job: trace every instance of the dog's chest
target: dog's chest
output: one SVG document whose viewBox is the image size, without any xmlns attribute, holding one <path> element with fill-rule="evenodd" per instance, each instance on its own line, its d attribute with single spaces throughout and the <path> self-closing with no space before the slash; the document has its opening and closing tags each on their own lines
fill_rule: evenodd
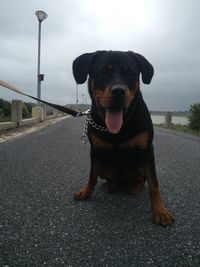
<svg viewBox="0 0 200 267">
<path fill-rule="evenodd" d="M 109 180 L 113 182 L 120 183 L 122 182 L 129 183 L 129 181 L 132 181 L 137 178 L 147 158 L 148 152 L 148 133 L 143 133 L 127 141 L 119 144 L 114 145 L 103 141 L 99 138 L 93 135 L 91 140 L 92 142 L 92 161 L 96 166 L 98 170 L 99 176 L 105 179 Z"/>
<path fill-rule="evenodd" d="M 146 156 L 146 151 L 145 151 L 138 149 L 133 149 L 129 150 L 125 149 L 120 149 L 116 148 L 112 150 L 105 150 L 107 149 L 94 151 L 94 162 L 95 166 L 98 170 L 99 175 L 100 177 L 108 180 L 113 182 L 114 183 L 124 183 L 128 184 L 133 181 L 138 179 L 138 176 L 144 164 Z"/>
<path fill-rule="evenodd" d="M 141 133 L 140 133 L 129 139 L 125 141 L 121 141 L 114 143 L 105 141 L 99 137 L 93 134 L 91 136 L 90 141 L 93 148 L 96 149 L 104 150 L 104 149 L 109 151 L 114 150 L 118 150 L 122 149 L 122 151 L 125 150 L 133 150 L 137 148 L 138 149 L 146 150 L 149 144 L 149 133 L 145 131 Z"/>
</svg>

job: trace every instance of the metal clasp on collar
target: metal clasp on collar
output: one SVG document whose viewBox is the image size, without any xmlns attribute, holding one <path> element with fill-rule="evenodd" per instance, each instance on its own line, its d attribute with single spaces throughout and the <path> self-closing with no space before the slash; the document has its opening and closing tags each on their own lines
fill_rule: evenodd
<svg viewBox="0 0 200 267">
<path fill-rule="evenodd" d="M 76 116 L 76 117 L 85 116 L 83 115 L 88 115 L 90 113 L 90 109 L 87 110 L 83 112 L 78 112 Z"/>
</svg>

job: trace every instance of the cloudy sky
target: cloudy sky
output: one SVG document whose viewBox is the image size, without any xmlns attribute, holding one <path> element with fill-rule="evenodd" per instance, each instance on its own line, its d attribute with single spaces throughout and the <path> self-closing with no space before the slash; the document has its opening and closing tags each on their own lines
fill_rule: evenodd
<svg viewBox="0 0 200 267">
<path fill-rule="evenodd" d="M 37 87 L 36 77 L 37 73 L 37 54 L 38 22 L 35 14 L 35 10 L 43 10 L 48 14 L 48 18 L 42 23 L 41 73 L 45 73 L 45 79 L 42 83 L 42 98 L 60 104 L 75 103 L 75 95 L 76 87 L 71 68 L 73 60 L 82 53 L 100 50 L 131 50 L 144 55 L 154 66 L 155 72 L 151 85 L 140 85 L 149 110 L 188 110 L 191 104 L 200 102 L 200 18 L 199 14 L 200 6 L 199 0 L 108 0 L 16 0 L 1 0 L 0 7 L 1 12 L 0 19 L 0 79 L 14 84 L 29 94 L 36 95 Z M 8 100 L 17 99 L 30 100 L 0 87 L 0 97 Z M 79 102 L 82 102 L 83 96 L 89 101 L 86 84 L 79 87 Z"/>
</svg>

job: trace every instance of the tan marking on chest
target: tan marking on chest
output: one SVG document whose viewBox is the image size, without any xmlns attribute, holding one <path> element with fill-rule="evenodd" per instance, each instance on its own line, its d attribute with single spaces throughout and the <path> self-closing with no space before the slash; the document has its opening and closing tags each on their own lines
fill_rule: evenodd
<svg viewBox="0 0 200 267">
<path fill-rule="evenodd" d="M 113 147 L 113 145 L 106 142 L 102 140 L 98 137 L 93 134 L 92 133 L 91 139 L 92 143 L 95 148 L 110 149 L 114 148 Z"/>
<path fill-rule="evenodd" d="M 120 146 L 121 148 L 138 147 L 142 149 L 146 149 L 148 145 L 149 137 L 148 133 L 147 132 L 143 132 L 145 133 L 142 133 L 134 137 L 127 142 L 126 143 L 122 143 Z"/>
</svg>

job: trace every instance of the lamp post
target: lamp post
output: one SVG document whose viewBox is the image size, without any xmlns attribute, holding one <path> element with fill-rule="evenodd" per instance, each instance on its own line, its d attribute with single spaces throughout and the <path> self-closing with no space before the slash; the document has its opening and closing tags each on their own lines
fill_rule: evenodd
<svg viewBox="0 0 200 267">
<path fill-rule="evenodd" d="M 78 84 L 77 82 L 76 89 L 76 108 L 78 108 L 78 101 L 79 103 L 78 96 Z"/>
<path fill-rule="evenodd" d="M 41 99 L 41 81 L 45 80 L 44 79 L 44 74 L 40 74 L 40 58 L 41 42 L 41 25 L 42 21 L 48 17 L 48 15 L 43 11 L 36 11 L 35 13 L 37 17 L 39 22 L 38 31 L 38 60 L 37 77 L 37 98 L 40 99 Z M 38 103 L 39 105 L 39 102 Z"/>
</svg>

